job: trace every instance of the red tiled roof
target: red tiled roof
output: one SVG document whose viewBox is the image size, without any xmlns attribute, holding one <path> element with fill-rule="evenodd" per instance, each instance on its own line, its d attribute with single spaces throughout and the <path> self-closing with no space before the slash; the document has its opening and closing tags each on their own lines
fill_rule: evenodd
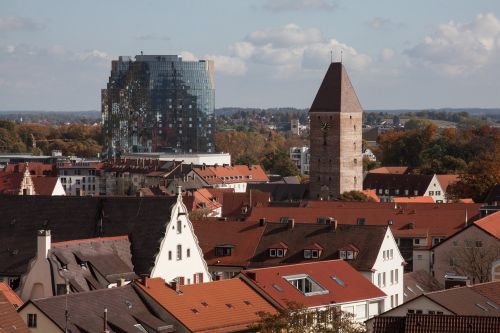
<svg viewBox="0 0 500 333">
<path fill-rule="evenodd" d="M 32 176 L 57 176 L 56 166 L 53 164 L 48 164 L 37 162 L 29 162 L 28 167 Z M 26 167 L 26 163 L 9 163 L 3 170 L 4 172 L 11 173 L 24 173 Z"/>
<path fill-rule="evenodd" d="M 459 180 L 459 176 L 457 175 L 451 175 L 445 174 L 447 175 L 436 175 L 437 179 L 441 186 L 442 189 L 446 194 L 448 186 L 454 183 Z"/>
<path fill-rule="evenodd" d="M 211 185 L 215 184 L 230 183 L 253 182 L 268 182 L 269 179 L 260 165 L 236 165 L 232 166 L 226 165 L 221 166 L 207 166 L 194 168 L 193 171 L 197 173 L 204 181 Z"/>
<path fill-rule="evenodd" d="M 434 203 L 434 201 L 432 197 L 430 196 L 417 196 L 415 197 L 397 197 L 393 198 L 393 201 L 396 203 Z"/>
<path fill-rule="evenodd" d="M 284 308 L 286 305 L 286 301 L 293 301 L 308 307 L 314 307 L 332 304 L 344 303 L 382 297 L 386 296 L 385 293 L 375 286 L 359 272 L 346 262 L 342 260 L 331 260 L 327 261 L 281 266 L 249 270 L 242 271 L 246 281 L 259 287 L 261 291 L 267 294 Z M 329 292 L 326 293 L 307 296 L 297 289 L 284 278 L 287 276 L 300 275 L 305 274 L 322 287 Z"/>
<path fill-rule="evenodd" d="M 355 202 L 315 201 L 309 201 L 305 207 L 253 207 L 251 214 L 246 220 L 257 221 L 261 218 L 265 218 L 269 221 L 279 221 L 282 216 L 292 218 L 298 223 L 306 223 L 317 224 L 317 217 L 333 217 L 341 224 L 357 224 L 359 218 L 364 218 L 365 225 L 387 225 L 391 221 L 391 230 L 395 233 L 399 230 L 409 230 L 404 232 L 411 234 L 410 223 L 412 223 L 415 231 L 419 233 L 425 228 L 430 236 L 448 236 L 465 227 L 465 219 L 466 211 L 469 220 L 479 215 L 480 204 L 469 204 L 453 203 L 443 204 L 413 203 L 401 204 L 389 203 Z"/>
<path fill-rule="evenodd" d="M 215 221 L 192 221 L 194 229 L 204 254 L 204 258 L 208 265 L 230 266 L 247 267 L 249 262 L 254 255 L 259 242 L 265 227 L 261 226 L 257 223 L 251 222 Z M 232 250 L 231 256 L 227 256 L 217 257 L 215 251 L 215 247 L 222 244 L 230 244 L 234 246 Z"/>
<path fill-rule="evenodd" d="M 196 206 L 196 208 L 205 208 L 209 209 L 214 210 L 221 207 L 222 206 L 208 190 L 204 188 L 201 188 L 193 192 L 194 200 L 195 198 L 194 203 Z"/>
<path fill-rule="evenodd" d="M 256 313 L 260 311 L 276 314 L 276 309 L 249 286 L 239 279 L 231 279 L 205 283 L 179 286 L 180 292 L 178 293 L 167 285 L 163 279 L 159 278 L 146 279 L 146 286 L 138 283 L 136 285 L 176 318 L 191 332 L 203 333 L 230 332 L 244 330 L 261 319 Z"/>
<path fill-rule="evenodd" d="M 374 202 L 380 202 L 380 198 L 377 195 L 375 190 L 374 190 L 366 189 L 368 190 L 363 190 L 360 192 L 367 196 L 373 199 Z"/>
<path fill-rule="evenodd" d="M 381 167 L 369 170 L 368 173 L 374 173 L 393 174 L 406 174 L 408 170 L 408 167 L 402 166 L 384 166 L 386 167 Z"/>
<path fill-rule="evenodd" d="M 233 218 L 238 218 L 244 215 L 246 215 L 242 213 L 242 207 L 250 207 L 249 212 L 253 207 L 260 206 L 268 206 L 270 199 L 270 193 L 253 190 L 243 193 L 223 193 L 223 199 L 222 216 Z"/>
<path fill-rule="evenodd" d="M 18 195 L 21 185 L 22 180 L 24 176 L 23 173 L 10 173 L 0 172 L 0 194 Z"/>
<path fill-rule="evenodd" d="M 19 315 L 10 301 L 6 298 L 4 294 L 0 292 L 0 332 L 5 333 L 30 333 L 30 331 Z"/>
<path fill-rule="evenodd" d="M 19 296 L 10 288 L 8 284 L 4 282 L 0 282 L 0 294 L 3 294 L 10 303 L 16 308 L 18 308 L 22 306 L 23 302 Z"/>
<path fill-rule="evenodd" d="M 38 195 L 47 195 L 51 196 L 54 191 L 54 189 L 58 181 L 58 177 L 55 177 L 47 176 L 45 177 L 32 177 L 32 179 L 35 189 L 35 193 Z"/>
<path fill-rule="evenodd" d="M 480 228 L 498 239 L 500 239 L 500 211 L 498 211 L 483 218 L 479 220 L 474 222 L 474 224 Z"/>
</svg>

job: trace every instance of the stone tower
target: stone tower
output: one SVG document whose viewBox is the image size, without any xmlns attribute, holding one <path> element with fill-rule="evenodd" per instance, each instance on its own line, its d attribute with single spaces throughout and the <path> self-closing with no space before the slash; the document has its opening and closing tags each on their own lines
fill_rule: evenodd
<svg viewBox="0 0 500 333">
<path fill-rule="evenodd" d="M 363 111 L 346 71 L 342 63 L 331 63 L 309 111 L 310 121 L 310 198 L 322 200 L 336 199 L 343 192 L 354 190 L 362 191 L 362 115 Z"/>
</svg>

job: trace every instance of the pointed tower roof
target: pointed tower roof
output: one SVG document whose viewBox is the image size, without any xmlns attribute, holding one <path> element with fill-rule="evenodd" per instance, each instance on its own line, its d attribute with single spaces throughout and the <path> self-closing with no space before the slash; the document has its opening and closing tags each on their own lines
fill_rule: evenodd
<svg viewBox="0 0 500 333">
<path fill-rule="evenodd" d="M 342 63 L 337 62 L 335 63 L 331 63 L 310 109 L 310 112 L 362 112 L 363 110 L 355 91 L 351 83 L 348 75 Z"/>
</svg>

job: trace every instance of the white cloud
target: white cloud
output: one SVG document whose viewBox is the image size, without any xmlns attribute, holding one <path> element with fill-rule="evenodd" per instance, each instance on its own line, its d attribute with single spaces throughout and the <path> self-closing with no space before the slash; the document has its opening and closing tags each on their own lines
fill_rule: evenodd
<svg viewBox="0 0 500 333">
<path fill-rule="evenodd" d="M 247 59 L 252 56 L 252 55 L 255 50 L 255 48 L 253 44 L 248 42 L 237 42 L 230 46 L 230 48 L 235 55 L 243 59 Z"/>
<path fill-rule="evenodd" d="M 391 48 L 383 48 L 380 52 L 380 59 L 384 61 L 388 61 L 394 58 L 395 54 L 395 51 Z"/>
<path fill-rule="evenodd" d="M 329 62 L 333 53 L 333 61 L 339 61 L 342 55 L 342 61 L 351 67 L 356 70 L 362 70 L 373 61 L 368 55 L 360 54 L 352 47 L 346 44 L 340 42 L 334 39 L 328 41 L 323 43 L 312 44 L 305 48 L 302 60 L 302 67 L 306 69 L 324 69 Z"/>
<path fill-rule="evenodd" d="M 500 56 L 499 48 L 500 32 L 500 22 L 496 16 L 492 13 L 486 14 L 479 14 L 472 22 L 464 24 L 451 21 L 445 24 L 440 25 L 437 30 L 430 35 L 425 37 L 423 41 L 405 52 L 415 60 L 418 64 L 422 63 L 447 75 L 453 76 L 469 74 L 483 68 Z"/>
<path fill-rule="evenodd" d="M 214 60 L 216 72 L 219 72 L 227 75 L 238 76 L 244 75 L 247 71 L 247 67 L 245 62 L 241 59 L 236 57 L 232 57 L 223 55 L 208 55 L 204 58 Z"/>
<path fill-rule="evenodd" d="M 304 29 L 294 24 L 289 24 L 282 27 L 271 29 L 254 31 L 247 36 L 246 40 L 251 43 L 257 45 L 263 45 L 270 44 L 275 47 L 285 47 L 297 45 L 304 45 L 321 41 L 323 38 L 321 32 L 315 28 Z"/>
<path fill-rule="evenodd" d="M 188 51 L 183 51 L 178 55 L 185 61 L 198 61 L 199 59 L 192 53 Z"/>
<path fill-rule="evenodd" d="M 17 16 L 0 16 L 0 31 L 26 30 L 30 31 L 43 29 L 43 25 L 39 24 L 28 18 L 21 17 Z"/>
<path fill-rule="evenodd" d="M 323 0 L 267 0 L 265 4 L 264 3 L 264 8 L 268 10 L 277 12 L 282 11 L 289 11 L 312 10 L 325 10 L 330 11 L 336 9 L 337 5 L 333 1 Z"/>
</svg>

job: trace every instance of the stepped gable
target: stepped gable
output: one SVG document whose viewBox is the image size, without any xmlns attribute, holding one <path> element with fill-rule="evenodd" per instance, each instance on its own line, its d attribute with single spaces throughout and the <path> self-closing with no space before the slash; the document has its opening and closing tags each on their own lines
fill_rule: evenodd
<svg viewBox="0 0 500 333">
<path fill-rule="evenodd" d="M 1 196 L 0 201 L 0 209 L 2 216 L 0 223 L 0 275 L 9 276 L 21 275 L 26 271 L 28 263 L 36 255 L 37 237 L 38 230 L 45 229 L 51 230 L 53 242 L 103 237 L 128 235 L 131 243 L 132 260 L 136 274 L 148 274 L 154 264 L 155 257 L 159 249 L 160 242 L 165 232 L 165 225 L 170 221 L 171 207 L 176 201 L 177 197 L 150 197 L 146 198 L 132 197 L 80 197 L 14 196 Z"/>
<path fill-rule="evenodd" d="M 343 64 L 338 62 L 334 63 L 331 63 L 310 109 L 310 112 L 362 112 L 362 107 L 360 103 Z"/>
</svg>

